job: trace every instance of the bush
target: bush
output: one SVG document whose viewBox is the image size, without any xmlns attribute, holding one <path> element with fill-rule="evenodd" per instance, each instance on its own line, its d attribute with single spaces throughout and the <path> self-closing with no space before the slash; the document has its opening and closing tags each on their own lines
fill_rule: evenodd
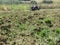
<svg viewBox="0 0 60 45">
<path fill-rule="evenodd" d="M 54 2 L 51 0 L 44 0 L 43 3 L 48 3 L 49 4 Z"/>
</svg>

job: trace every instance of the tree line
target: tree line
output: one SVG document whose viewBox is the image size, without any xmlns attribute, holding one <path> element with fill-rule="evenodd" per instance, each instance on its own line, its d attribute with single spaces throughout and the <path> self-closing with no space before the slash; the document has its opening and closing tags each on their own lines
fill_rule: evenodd
<svg viewBox="0 0 60 45">
<path fill-rule="evenodd" d="M 31 1 L 29 0 L 0 0 L 0 4 L 17 4 L 24 3 L 21 1 Z"/>
</svg>

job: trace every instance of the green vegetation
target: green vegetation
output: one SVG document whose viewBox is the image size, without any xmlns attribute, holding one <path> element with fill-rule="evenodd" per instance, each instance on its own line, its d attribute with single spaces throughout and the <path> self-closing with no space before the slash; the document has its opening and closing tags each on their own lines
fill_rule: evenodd
<svg viewBox="0 0 60 45">
<path fill-rule="evenodd" d="M 8 11 L 13 11 L 24 10 L 30 10 L 30 4 L 22 4 L 14 5 L 16 4 L 10 5 L 7 4 L 7 5 L 2 4 L 4 5 L 0 5 L 0 12 L 1 10 L 2 12 L 3 6 L 8 7 Z"/>
<path fill-rule="evenodd" d="M 21 1 L 29 1 L 31 0 L 0 0 L 0 4 L 18 4 L 25 3 Z M 28 3 L 29 2 L 27 2 L 27 3 Z"/>
<path fill-rule="evenodd" d="M 2 5 L 0 1 L 0 45 L 60 45 L 60 5 L 57 3 L 53 4 L 55 3 L 50 4 L 46 4 L 42 3 L 44 4 L 40 3 L 42 4 L 37 4 L 41 9 L 40 10 L 32 11 L 30 9 L 31 4 L 20 4 L 20 2 L 18 2 L 22 0 L 16 0 L 12 1 L 15 3 L 12 4 L 11 0 L 10 1 L 10 2 L 9 1 L 9 0 L 8 1 L 9 3 L 7 4 L 3 4 L 8 2 L 6 1 L 0 0 L 1 1 L 3 1 L 3 3 Z M 35 2 L 30 2 L 36 4 L 36 2 L 34 3 Z"/>
<path fill-rule="evenodd" d="M 51 0 L 43 0 L 43 4 L 44 3 L 50 4 L 54 2 Z"/>
<path fill-rule="evenodd" d="M 5 12 L 0 12 L 0 44 L 4 45 L 2 44 L 9 45 L 60 45 L 60 18 L 59 20 L 60 16 L 60 12 L 59 14 L 60 10 L 53 9 L 55 10 L 51 9 L 52 10 L 48 9 L 47 10 L 33 11 L 19 11 Z"/>
</svg>

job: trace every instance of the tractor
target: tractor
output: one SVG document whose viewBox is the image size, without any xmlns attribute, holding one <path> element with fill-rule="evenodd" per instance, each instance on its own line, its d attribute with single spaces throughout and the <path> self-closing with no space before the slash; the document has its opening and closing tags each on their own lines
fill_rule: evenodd
<svg viewBox="0 0 60 45">
<path fill-rule="evenodd" d="M 40 7 L 38 6 L 36 1 L 31 1 L 31 9 L 32 11 L 39 10 L 40 10 Z"/>
</svg>

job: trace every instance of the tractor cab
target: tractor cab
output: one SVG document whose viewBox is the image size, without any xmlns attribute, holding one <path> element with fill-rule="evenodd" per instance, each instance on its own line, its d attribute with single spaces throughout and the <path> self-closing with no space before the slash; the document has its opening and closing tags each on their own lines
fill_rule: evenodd
<svg viewBox="0 0 60 45">
<path fill-rule="evenodd" d="M 37 2 L 35 1 L 31 1 L 31 10 L 33 11 L 41 9 L 40 8 L 37 4 Z"/>
</svg>

